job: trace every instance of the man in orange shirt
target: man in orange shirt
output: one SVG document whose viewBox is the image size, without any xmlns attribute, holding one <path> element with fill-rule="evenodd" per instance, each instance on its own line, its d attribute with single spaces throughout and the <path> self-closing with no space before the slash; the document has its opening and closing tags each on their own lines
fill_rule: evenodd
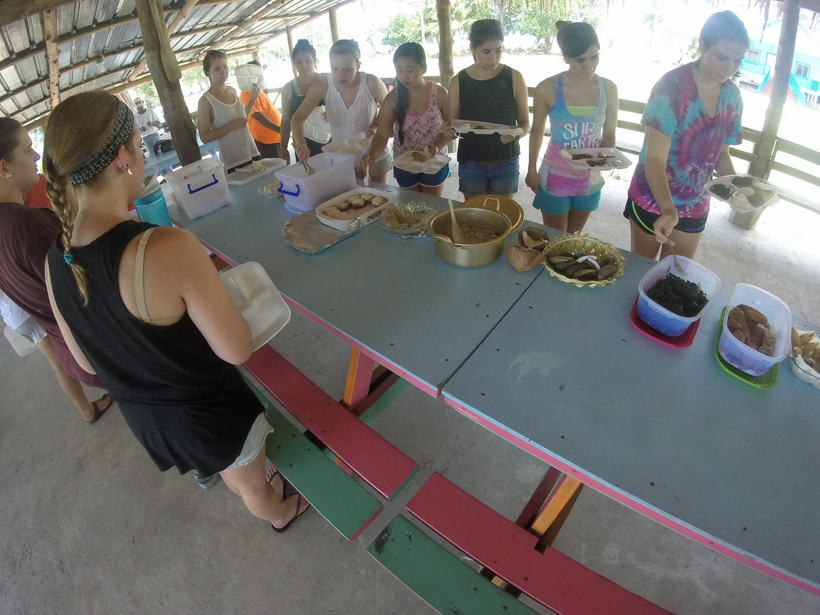
<svg viewBox="0 0 820 615">
<path fill-rule="evenodd" d="M 277 108 L 273 105 L 265 92 L 261 90 L 248 116 L 248 127 L 260 153 L 263 158 L 281 158 L 280 146 L 281 138 L 280 134 L 281 114 Z M 252 96 L 252 92 L 240 91 L 240 99 L 243 105 L 247 105 Z M 253 61 L 249 63 L 260 66 L 258 62 Z"/>
</svg>

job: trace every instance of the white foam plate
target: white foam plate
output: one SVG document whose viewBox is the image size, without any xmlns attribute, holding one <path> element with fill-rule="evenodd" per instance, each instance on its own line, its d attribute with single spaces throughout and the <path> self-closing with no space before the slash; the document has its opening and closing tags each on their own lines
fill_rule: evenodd
<svg viewBox="0 0 820 615">
<path fill-rule="evenodd" d="M 592 170 L 605 171 L 605 170 L 626 168 L 632 164 L 630 160 L 617 148 L 584 148 L 582 149 L 560 150 L 559 155 L 566 160 L 571 167 L 580 170 Z M 580 154 L 591 155 L 592 159 L 586 159 L 574 160 L 571 156 Z M 592 160 L 596 161 L 605 160 L 605 164 L 601 165 L 592 165 L 588 164 L 588 160 Z"/>
<path fill-rule="evenodd" d="M 344 138 L 333 140 L 322 147 L 322 152 L 358 155 L 364 155 L 369 150 L 371 139 L 362 133 L 360 134 L 351 136 Z"/>
<path fill-rule="evenodd" d="M 778 190 L 773 186 L 764 180 L 745 174 L 736 174 L 718 177 L 706 183 L 705 188 L 711 196 L 728 203 L 732 208 L 740 212 L 747 212 L 755 210 L 759 207 L 766 207 L 776 204 L 779 199 Z M 731 181 L 738 177 L 753 177 L 753 186 L 767 190 L 771 192 L 772 196 L 761 205 L 755 206 L 750 203 L 746 197 L 746 191 L 750 190 L 754 191 L 754 188 L 742 188 L 734 185 Z M 725 186 L 731 191 L 730 197 L 724 197 L 712 191 L 712 187 L 719 184 Z"/>
<path fill-rule="evenodd" d="M 248 323 L 251 330 L 254 351 L 265 345 L 289 322 L 291 315 L 289 307 L 262 266 L 258 262 L 249 261 L 221 273 L 220 275 L 236 307 Z"/>
<path fill-rule="evenodd" d="M 441 170 L 445 165 L 449 164 L 450 160 L 449 156 L 442 154 L 438 154 L 423 161 L 414 160 L 412 155 L 414 152 L 410 151 L 406 151 L 394 159 L 393 166 L 411 173 L 419 173 L 434 174 Z"/>
<path fill-rule="evenodd" d="M 232 185 L 243 185 L 261 177 L 265 176 L 282 168 L 288 165 L 284 159 L 278 158 L 269 158 L 258 161 L 267 168 L 262 171 L 255 172 L 251 170 L 251 165 L 237 169 L 227 176 L 228 183 Z"/>
<path fill-rule="evenodd" d="M 475 134 L 486 135 L 492 134 L 507 135 L 513 135 L 517 136 L 523 134 L 523 130 L 519 127 L 512 128 L 507 125 L 489 122 L 462 120 L 452 120 L 451 124 L 457 133 L 462 134 L 471 132 Z"/>
</svg>

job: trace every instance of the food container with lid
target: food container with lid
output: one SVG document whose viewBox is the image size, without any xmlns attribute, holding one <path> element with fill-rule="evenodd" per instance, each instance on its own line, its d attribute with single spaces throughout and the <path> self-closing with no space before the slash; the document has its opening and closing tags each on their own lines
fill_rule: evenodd
<svg viewBox="0 0 820 615">
<path fill-rule="evenodd" d="M 330 153 L 325 152 L 309 158 L 308 163 L 316 172 L 308 176 L 303 165 L 299 163 L 285 167 L 276 171 L 275 176 L 279 183 L 278 192 L 284 196 L 286 210 L 297 213 L 310 210 L 331 198 L 357 187 L 354 166 L 354 156 L 348 154 Z"/>
<path fill-rule="evenodd" d="M 676 257 L 685 271 L 680 273 L 674 266 L 674 257 L 670 255 L 663 259 L 645 274 L 639 285 L 639 295 L 637 309 L 638 318 L 659 332 L 669 337 L 676 337 L 684 333 L 688 327 L 700 318 L 714 296 L 720 288 L 720 281 L 717 275 L 707 268 L 688 258 L 681 256 Z M 666 277 L 670 273 L 699 285 L 708 298 L 707 302 L 698 314 L 691 317 L 684 317 L 674 313 L 663 307 L 648 297 L 646 293 L 651 288 L 660 280 Z"/>
<path fill-rule="evenodd" d="M 430 233 L 434 236 L 436 252 L 442 260 L 457 267 L 474 268 L 485 266 L 495 261 L 501 256 L 506 238 L 512 230 L 509 219 L 501 213 L 484 209 L 459 207 L 454 210 L 458 226 L 464 232 L 473 229 L 486 229 L 498 234 L 496 238 L 479 243 L 455 244 L 451 237 L 451 219 L 449 209 L 439 212 L 430 220 Z"/>
<path fill-rule="evenodd" d="M 206 157 L 201 160 L 174 170 L 167 174 L 165 178 L 172 188 L 176 201 L 187 216 L 192 220 L 204 215 L 231 203 L 231 197 L 226 179 L 225 168 L 222 163 L 210 157 Z"/>
<path fill-rule="evenodd" d="M 731 365 L 752 376 L 760 376 L 785 357 L 791 344 L 791 315 L 789 307 L 780 299 L 767 291 L 750 284 L 740 283 L 735 288 L 724 315 L 721 328 L 721 334 L 718 349 L 720 356 Z M 730 333 L 728 326 L 729 310 L 740 304 L 748 305 L 758 310 L 767 317 L 770 331 L 775 338 L 775 343 L 773 356 L 767 356 L 741 342 Z"/>
</svg>

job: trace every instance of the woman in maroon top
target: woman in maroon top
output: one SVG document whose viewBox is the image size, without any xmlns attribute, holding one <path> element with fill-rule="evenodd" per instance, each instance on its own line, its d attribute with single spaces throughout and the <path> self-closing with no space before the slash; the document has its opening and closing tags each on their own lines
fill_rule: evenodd
<svg viewBox="0 0 820 615">
<path fill-rule="evenodd" d="M 110 407 L 112 400 L 108 394 L 91 403 L 87 398 L 80 381 L 90 386 L 99 387 L 101 383 L 97 377 L 84 371 L 73 358 L 64 341 L 50 306 L 45 281 L 45 261 L 48 250 L 62 231 L 62 226 L 47 202 L 40 204 L 42 208 L 25 207 L 24 194 L 38 184 L 37 163 L 40 157 L 33 149 L 28 133 L 20 123 L 10 118 L 0 118 L 0 286 L 10 299 L 33 317 L 49 334 L 36 345 L 54 369 L 61 388 L 82 414 L 87 422 L 93 423 Z"/>
</svg>

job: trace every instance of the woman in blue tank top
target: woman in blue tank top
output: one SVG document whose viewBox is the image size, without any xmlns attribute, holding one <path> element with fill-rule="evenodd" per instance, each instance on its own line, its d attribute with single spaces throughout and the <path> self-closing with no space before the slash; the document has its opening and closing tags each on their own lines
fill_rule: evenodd
<svg viewBox="0 0 820 615">
<path fill-rule="evenodd" d="M 533 105 L 533 128 L 530 139 L 529 165 L 526 183 L 537 194 L 532 205 L 541 211 L 544 224 L 568 233 L 581 232 L 591 213 L 598 207 L 604 182 L 598 170 L 576 170 L 558 154 L 563 149 L 582 149 L 614 146 L 618 111 L 618 91 L 613 82 L 596 75 L 599 58 L 599 42 L 593 27 L 583 22 L 571 23 L 560 21 L 556 23 L 558 43 L 568 67 L 566 71 L 542 81 L 536 88 Z M 551 137 L 539 170 L 538 161 L 547 118 L 549 118 Z"/>
</svg>

